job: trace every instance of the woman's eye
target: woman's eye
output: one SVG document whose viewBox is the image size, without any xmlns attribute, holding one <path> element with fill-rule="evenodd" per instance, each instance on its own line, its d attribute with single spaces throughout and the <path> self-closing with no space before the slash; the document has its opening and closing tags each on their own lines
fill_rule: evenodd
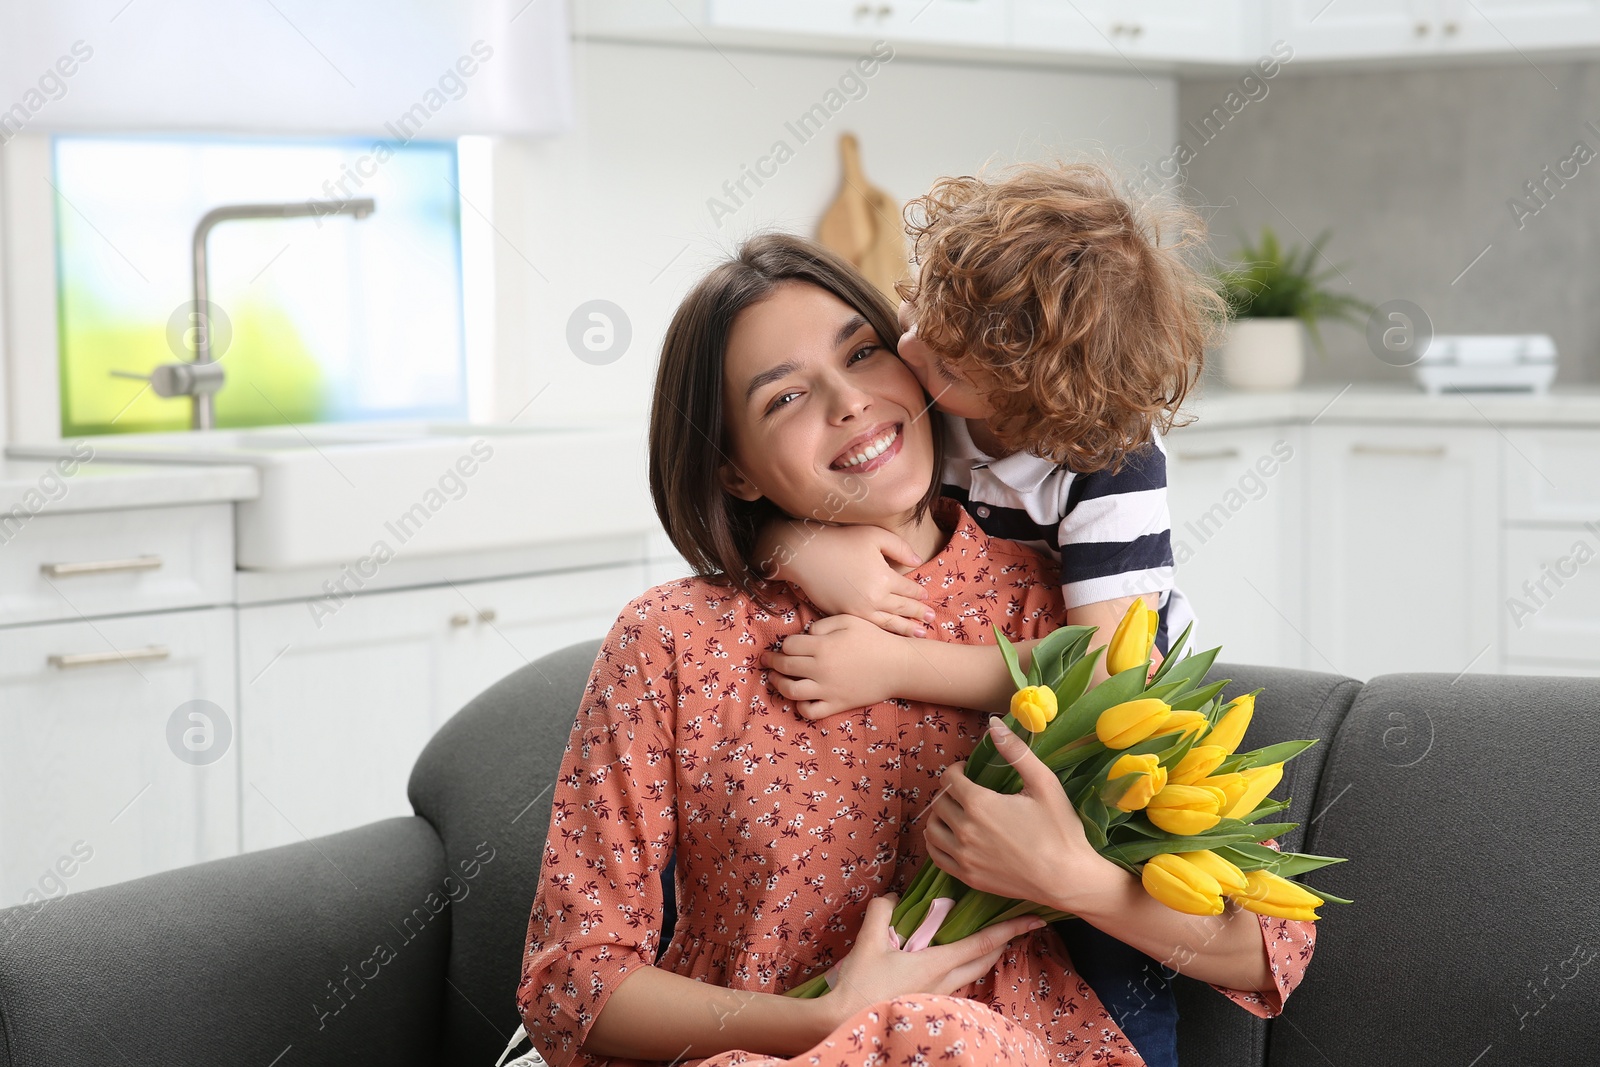
<svg viewBox="0 0 1600 1067">
<path fill-rule="evenodd" d="M 776 397 L 768 407 L 768 412 L 774 411 L 786 404 L 788 398 L 798 396 L 799 392 L 789 391 Z"/>
<path fill-rule="evenodd" d="M 867 344 L 852 354 L 847 362 L 847 365 L 858 361 L 857 357 L 867 355 L 877 350 L 881 346 L 874 344 Z"/>
</svg>

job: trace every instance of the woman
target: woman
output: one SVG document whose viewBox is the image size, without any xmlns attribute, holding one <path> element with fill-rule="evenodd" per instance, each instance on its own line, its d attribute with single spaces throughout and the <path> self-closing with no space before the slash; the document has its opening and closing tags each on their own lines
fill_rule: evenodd
<svg viewBox="0 0 1600 1067">
<path fill-rule="evenodd" d="M 873 523 L 904 537 L 927 562 L 906 572 L 927 589 L 937 628 L 949 641 L 990 644 L 994 624 L 1015 641 L 1048 634 L 1066 614 L 1049 564 L 1022 546 L 988 538 L 954 502 L 936 498 L 936 439 L 918 382 L 887 345 L 896 336 L 894 310 L 848 266 L 812 243 L 779 234 L 755 237 L 684 299 L 665 337 L 651 427 L 651 481 L 658 514 L 677 547 L 703 576 L 660 585 L 629 604 L 610 632 L 594 667 L 559 776 L 517 1003 L 533 1042 L 553 1067 L 661 1061 L 774 1065 L 929 1062 L 1067 1064 L 1089 1051 L 1098 1065 L 1143 1062 L 1072 966 L 1055 934 L 1024 916 L 950 945 L 902 953 L 889 938 L 890 889 L 905 885 L 930 850 L 974 886 L 1069 910 L 1217 988 L 1259 1016 L 1276 1014 L 1310 957 L 1311 927 L 1234 911 L 1210 918 L 1181 915 L 1149 899 L 1131 876 L 1095 855 L 1054 777 L 1013 737 L 996 738 L 1029 785 L 1021 794 L 976 796 L 955 779 L 983 729 L 977 713 L 893 699 L 813 724 L 772 686 L 757 657 L 821 616 L 792 586 L 762 582 L 751 553 L 759 527 L 776 512 L 833 523 Z M 675 851 L 678 918 L 671 943 L 657 959 L 663 903 L 659 874 Z M 776 995 L 832 968 L 833 991 L 811 1002 Z"/>
</svg>

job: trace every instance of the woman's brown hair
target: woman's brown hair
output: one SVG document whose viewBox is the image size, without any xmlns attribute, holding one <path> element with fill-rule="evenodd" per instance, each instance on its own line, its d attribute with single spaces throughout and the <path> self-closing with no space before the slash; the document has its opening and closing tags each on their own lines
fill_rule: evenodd
<svg viewBox="0 0 1600 1067">
<path fill-rule="evenodd" d="M 899 329 L 896 314 L 886 297 L 846 261 L 813 241 L 784 233 L 765 233 L 747 239 L 734 256 L 710 271 L 681 302 L 665 334 L 650 419 L 649 481 L 656 514 L 674 545 L 699 575 L 730 582 L 754 597 L 768 576 L 751 564 L 757 535 L 767 521 L 784 515 L 765 498 L 749 503 L 726 492 L 717 472 L 730 458 L 723 406 L 724 366 L 729 333 L 739 313 L 766 298 L 783 282 L 806 282 L 825 290 L 863 315 L 887 350 L 897 355 Z M 938 495 L 942 462 L 941 435 L 933 423 L 934 463 L 928 491 L 916 508 L 920 519 Z"/>
<path fill-rule="evenodd" d="M 993 179 L 970 176 L 944 178 L 906 208 L 920 277 L 899 287 L 902 296 L 914 304 L 918 334 L 943 361 L 982 391 L 995 410 L 990 426 L 1003 444 L 1066 464 L 1079 473 L 1120 468 L 1127 454 L 1148 442 L 1155 427 L 1166 433 L 1202 370 L 1205 350 L 1227 317 L 1215 280 L 1188 261 L 1188 253 L 1204 242 L 1204 224 L 1196 213 L 1176 200 L 1150 200 L 1138 205 L 1118 190 L 1112 170 L 1093 163 L 1022 164 Z"/>
</svg>

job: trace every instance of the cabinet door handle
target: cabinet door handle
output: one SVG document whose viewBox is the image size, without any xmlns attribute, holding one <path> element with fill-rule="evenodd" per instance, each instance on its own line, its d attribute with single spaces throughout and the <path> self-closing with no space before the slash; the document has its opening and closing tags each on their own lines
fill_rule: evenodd
<svg viewBox="0 0 1600 1067">
<path fill-rule="evenodd" d="M 1447 449 L 1444 445 L 1407 447 L 1361 444 L 1352 445 L 1351 450 L 1353 454 L 1399 456 L 1429 458 L 1443 458 L 1447 453 Z"/>
<path fill-rule="evenodd" d="M 163 559 L 157 554 L 129 558 L 67 563 L 44 563 L 40 565 L 41 572 L 47 577 L 52 578 L 160 569 Z"/>
<path fill-rule="evenodd" d="M 61 670 L 120 663 L 131 661 L 158 661 L 170 658 L 170 649 L 161 645 L 152 645 L 140 648 L 71 654 L 57 654 L 48 656 L 47 661 L 50 667 Z"/>
<path fill-rule="evenodd" d="M 1430 29 L 1430 24 L 1424 21 L 1418 21 L 1414 27 L 1414 32 L 1416 36 L 1421 37 L 1427 36 Z"/>
<path fill-rule="evenodd" d="M 456 628 L 463 627 L 469 625 L 471 621 L 471 617 L 467 614 L 463 612 L 458 612 L 450 616 L 449 623 L 451 627 Z"/>
<path fill-rule="evenodd" d="M 1238 448 L 1229 447 L 1206 451 L 1180 451 L 1175 454 L 1180 461 L 1189 462 L 1194 462 L 1214 460 L 1235 459 L 1240 457 L 1240 452 Z"/>
<path fill-rule="evenodd" d="M 497 613 L 495 609 L 491 608 L 486 608 L 478 611 L 478 621 L 485 623 L 493 623 L 497 617 Z"/>
</svg>

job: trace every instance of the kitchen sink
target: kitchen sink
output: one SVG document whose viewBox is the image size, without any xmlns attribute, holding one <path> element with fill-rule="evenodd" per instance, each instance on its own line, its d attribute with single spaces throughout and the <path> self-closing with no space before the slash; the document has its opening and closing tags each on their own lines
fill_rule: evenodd
<svg viewBox="0 0 1600 1067">
<path fill-rule="evenodd" d="M 642 420 L 631 427 L 520 427 L 513 424 L 422 423 L 322 424 L 85 438 L 98 460 L 131 463 L 249 465 L 259 471 L 259 497 L 236 503 L 236 564 L 243 570 L 277 570 L 353 564 L 376 555 L 411 556 L 449 554 L 642 532 L 656 527 L 647 485 L 645 432 Z M 8 447 L 14 458 L 54 458 L 71 453 L 75 440 Z"/>
</svg>

